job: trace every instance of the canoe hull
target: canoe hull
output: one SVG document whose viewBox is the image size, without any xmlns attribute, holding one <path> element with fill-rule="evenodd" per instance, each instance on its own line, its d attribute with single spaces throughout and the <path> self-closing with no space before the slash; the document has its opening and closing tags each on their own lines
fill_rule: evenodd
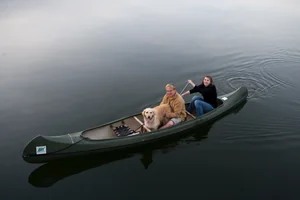
<svg viewBox="0 0 300 200">
<path fill-rule="evenodd" d="M 196 127 L 213 122 L 227 114 L 246 100 L 248 95 L 248 91 L 246 87 L 241 87 L 230 93 L 217 97 L 222 100 L 223 104 L 222 105 L 210 112 L 198 118 L 183 122 L 180 124 L 173 127 L 152 132 L 139 134 L 132 136 L 120 137 L 108 139 L 97 140 L 84 137 L 83 133 L 90 130 L 88 129 L 84 131 L 57 136 L 45 136 L 39 135 L 34 138 L 25 146 L 22 157 L 27 163 L 43 163 L 59 159 L 77 156 L 82 156 L 97 153 L 103 153 L 126 150 L 154 143 L 183 135 L 188 131 Z M 112 121 L 108 123 L 94 128 L 91 129 L 94 129 L 113 123 Z M 117 121 L 123 120 L 121 119 L 115 120 Z"/>
</svg>

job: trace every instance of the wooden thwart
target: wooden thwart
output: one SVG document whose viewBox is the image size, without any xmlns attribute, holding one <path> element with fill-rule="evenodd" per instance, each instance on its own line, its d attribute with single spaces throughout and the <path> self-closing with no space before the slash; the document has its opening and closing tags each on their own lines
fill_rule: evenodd
<svg viewBox="0 0 300 200">
<path fill-rule="evenodd" d="M 151 130 L 144 125 L 135 115 L 134 118 L 143 128 L 149 132 L 151 132 Z"/>
<path fill-rule="evenodd" d="M 191 117 L 195 119 L 196 117 L 187 111 L 185 112 Z"/>
</svg>

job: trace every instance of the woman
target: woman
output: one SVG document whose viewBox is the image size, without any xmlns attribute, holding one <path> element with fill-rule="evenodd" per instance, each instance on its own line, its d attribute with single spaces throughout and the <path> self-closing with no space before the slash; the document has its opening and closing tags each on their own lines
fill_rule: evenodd
<svg viewBox="0 0 300 200">
<path fill-rule="evenodd" d="M 193 87 L 194 88 L 190 90 L 183 93 L 182 96 L 198 92 L 202 94 L 203 98 L 199 96 L 194 96 L 187 110 L 187 111 L 191 113 L 195 108 L 197 116 L 201 116 L 205 113 L 210 111 L 217 107 L 217 94 L 215 85 L 213 83 L 212 77 L 208 76 L 205 76 L 201 84 L 197 86 L 197 85 L 190 80 L 188 80 L 188 84 L 189 82 Z"/>
</svg>

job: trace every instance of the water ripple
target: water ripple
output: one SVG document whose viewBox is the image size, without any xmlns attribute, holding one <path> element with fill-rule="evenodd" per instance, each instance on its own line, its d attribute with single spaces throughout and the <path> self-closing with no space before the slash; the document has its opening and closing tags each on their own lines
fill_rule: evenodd
<svg viewBox="0 0 300 200">
<path fill-rule="evenodd" d="M 276 50 L 266 55 L 247 56 L 241 53 L 231 54 L 232 57 L 227 60 L 226 66 L 213 72 L 213 76 L 217 79 L 219 83 L 223 83 L 218 85 L 219 91 L 220 93 L 230 90 L 235 89 L 241 86 L 246 86 L 249 90 L 249 98 L 259 98 L 268 97 L 272 95 L 269 91 L 275 88 L 277 89 L 294 88 L 296 87 L 292 80 L 297 80 L 287 76 L 286 78 L 287 74 L 282 72 L 290 71 L 293 76 L 296 76 L 297 72 L 295 70 L 299 69 L 293 66 L 300 65 L 300 52 L 294 50 L 282 49 L 274 49 Z"/>
</svg>

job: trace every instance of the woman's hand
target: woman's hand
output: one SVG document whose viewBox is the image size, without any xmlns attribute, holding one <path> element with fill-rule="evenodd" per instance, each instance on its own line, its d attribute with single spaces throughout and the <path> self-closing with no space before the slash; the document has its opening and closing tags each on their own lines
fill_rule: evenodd
<svg viewBox="0 0 300 200">
<path fill-rule="evenodd" d="M 195 82 L 194 84 L 192 80 L 188 80 L 188 83 L 192 85 L 194 88 L 195 86 Z"/>
<path fill-rule="evenodd" d="M 187 91 L 181 94 L 182 97 L 190 93 L 191 92 Z"/>
</svg>

